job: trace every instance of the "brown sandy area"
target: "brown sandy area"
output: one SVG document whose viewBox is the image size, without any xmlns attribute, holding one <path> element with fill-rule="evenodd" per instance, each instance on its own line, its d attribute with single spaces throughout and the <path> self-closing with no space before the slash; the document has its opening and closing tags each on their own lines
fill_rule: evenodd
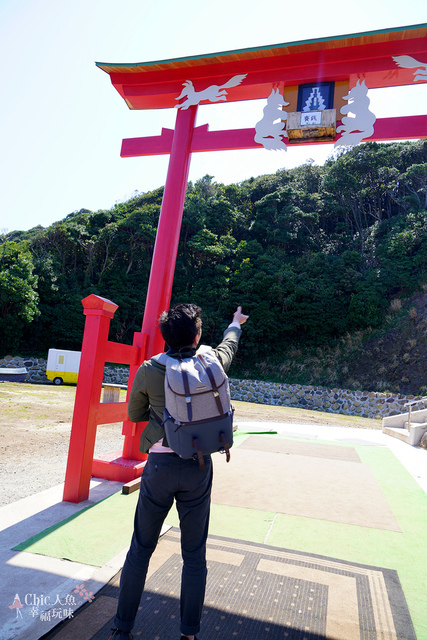
<svg viewBox="0 0 427 640">
<path fill-rule="evenodd" d="M 0 384 L 0 506 L 49 488 L 64 481 L 76 387 L 70 386 L 36 385 L 32 384 L 4 382 Z M 381 429 L 381 421 L 299 409 L 239 402 L 234 402 L 236 421 L 269 421 L 299 423 Z M 116 424 L 98 426 L 95 455 L 122 449 L 121 424 Z M 122 391 L 120 400 L 125 401 L 125 391 Z"/>
</svg>

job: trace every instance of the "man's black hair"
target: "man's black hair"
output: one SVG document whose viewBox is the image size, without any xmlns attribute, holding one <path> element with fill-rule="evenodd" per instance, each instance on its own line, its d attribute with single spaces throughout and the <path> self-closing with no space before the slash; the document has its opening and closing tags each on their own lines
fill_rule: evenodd
<svg viewBox="0 0 427 640">
<path fill-rule="evenodd" d="M 159 325 L 162 336 L 169 348 L 176 349 L 180 349 L 186 346 L 191 346 L 194 342 L 195 338 L 201 329 L 202 322 L 201 319 L 201 308 L 194 304 L 178 304 L 171 307 L 168 311 L 164 311 L 159 320 Z"/>
</svg>

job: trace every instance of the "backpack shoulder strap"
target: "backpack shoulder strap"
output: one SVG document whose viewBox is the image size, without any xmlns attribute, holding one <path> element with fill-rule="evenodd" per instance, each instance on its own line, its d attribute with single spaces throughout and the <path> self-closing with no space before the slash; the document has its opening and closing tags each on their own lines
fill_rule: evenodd
<svg viewBox="0 0 427 640">
<path fill-rule="evenodd" d="M 186 405 L 187 407 L 188 421 L 191 422 L 192 420 L 192 413 L 191 396 L 189 383 L 187 371 L 185 370 L 185 366 L 183 366 L 183 360 L 180 358 L 173 358 L 164 353 L 162 353 L 152 357 L 152 360 L 161 364 L 166 367 L 166 373 L 168 370 L 168 364 L 171 365 L 172 363 L 177 366 L 182 376 L 184 388 Z M 166 374 L 165 381 L 165 389 L 168 384 L 167 376 Z"/>
<path fill-rule="evenodd" d="M 216 402 L 219 413 L 219 415 L 223 415 L 224 413 L 223 407 L 221 401 L 217 385 L 213 374 L 209 366 L 204 359 L 202 353 L 198 353 L 197 357 L 201 363 L 207 374 L 212 388 L 214 397 Z"/>
<path fill-rule="evenodd" d="M 180 369 L 182 376 L 184 388 L 186 405 L 187 409 L 188 421 L 191 422 L 193 417 L 192 411 L 191 396 L 190 388 L 189 383 L 188 376 L 187 372 L 181 361 L 181 365 Z"/>
<path fill-rule="evenodd" d="M 212 355 L 215 356 L 215 354 L 213 348 L 207 345 L 202 345 L 197 349 L 196 354 L 197 355 L 207 353 Z"/>
</svg>

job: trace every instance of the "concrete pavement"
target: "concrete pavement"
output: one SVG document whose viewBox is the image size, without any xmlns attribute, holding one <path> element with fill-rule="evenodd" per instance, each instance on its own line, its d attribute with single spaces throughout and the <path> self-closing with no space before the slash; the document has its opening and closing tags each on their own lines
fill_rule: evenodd
<svg viewBox="0 0 427 640">
<path fill-rule="evenodd" d="M 62 502 L 63 484 L 0 508 L 0 559 L 2 568 L 0 582 L 0 639 L 5 640 L 38 640 L 82 605 L 90 592 L 97 593 L 122 567 L 128 548 L 124 549 L 100 568 L 59 559 L 23 552 L 13 551 L 13 547 L 47 528 L 121 490 L 121 483 L 92 479 L 89 500 L 78 504 Z M 240 431 L 260 431 L 273 430 L 285 437 L 333 441 L 351 444 L 388 447 L 427 494 L 427 450 L 412 447 L 377 430 L 290 423 L 257 422 L 238 422 Z M 84 585 L 82 595 L 72 596 L 77 584 Z"/>
</svg>

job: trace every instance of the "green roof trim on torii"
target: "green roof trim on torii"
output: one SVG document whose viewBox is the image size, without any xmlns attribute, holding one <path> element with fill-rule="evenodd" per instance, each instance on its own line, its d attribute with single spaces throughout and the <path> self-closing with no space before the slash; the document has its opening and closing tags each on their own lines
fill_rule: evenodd
<svg viewBox="0 0 427 640">
<path fill-rule="evenodd" d="M 427 24 L 420 24 L 402 27 L 386 29 L 360 33 L 335 36 L 334 38 L 329 37 L 325 37 L 307 40 L 294 41 L 289 43 L 284 43 L 267 46 L 251 47 L 238 50 L 233 50 L 195 56 L 185 56 L 181 58 L 167 59 L 159 61 L 152 61 L 132 64 L 124 63 L 109 63 L 95 62 L 97 66 L 108 73 L 116 71 L 121 72 L 125 71 L 126 69 L 130 72 L 139 72 L 144 67 L 151 67 L 154 65 L 166 65 L 197 60 L 204 60 L 225 57 L 223 56 L 246 54 L 271 51 L 304 45 L 332 42 L 374 35 L 379 35 L 400 32 L 404 35 L 407 31 L 427 28 Z"/>
<path fill-rule="evenodd" d="M 175 107 L 184 82 L 192 81 L 196 90 L 202 90 L 212 83 L 221 86 L 236 74 L 247 74 L 242 84 L 227 89 L 227 102 L 265 98 L 273 87 L 282 90 L 286 87 L 312 82 L 329 81 L 348 81 L 351 87 L 359 80 L 364 80 L 369 88 L 408 85 L 414 83 L 414 67 L 398 65 L 393 57 L 400 56 L 412 57 L 419 66 L 427 68 L 427 23 L 402 27 L 259 47 L 165 60 L 131 64 L 96 62 L 97 66 L 110 75 L 112 83 L 131 109 L 151 109 Z M 417 83 L 427 81 L 427 77 L 418 78 Z"/>
</svg>

